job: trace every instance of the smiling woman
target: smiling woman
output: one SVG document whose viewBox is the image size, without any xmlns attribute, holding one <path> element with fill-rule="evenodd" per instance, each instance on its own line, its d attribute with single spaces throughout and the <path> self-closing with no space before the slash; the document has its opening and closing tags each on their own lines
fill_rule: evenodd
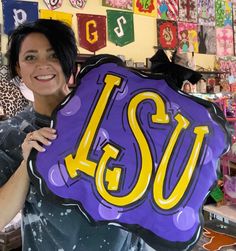
<svg viewBox="0 0 236 251">
<path fill-rule="evenodd" d="M 59 60 L 55 52 L 52 48 L 46 36 L 40 33 L 35 32 L 28 35 L 23 41 L 19 55 L 19 61 L 17 66 L 17 70 L 18 74 L 22 79 L 29 89 L 33 90 L 35 101 L 35 109 L 39 112 L 49 116 L 51 115 L 51 113 L 60 102 L 68 95 L 70 91 L 63 71 Z"/>
<path fill-rule="evenodd" d="M 145 250 L 146 245 L 142 240 L 131 233 L 114 226 L 92 226 L 76 206 L 62 206 L 42 198 L 29 178 L 27 171 L 27 161 L 30 151 L 34 149 L 40 152 L 45 151 L 44 145 L 49 146 L 57 136 L 56 130 L 50 127 L 52 112 L 67 96 L 70 92 L 68 85 L 69 80 L 76 71 L 77 46 L 73 30 L 62 22 L 54 20 L 46 20 L 40 19 L 35 22 L 21 25 L 11 34 L 9 42 L 9 66 L 12 79 L 18 75 L 34 94 L 34 106 L 26 109 L 15 117 L 0 124 L 0 230 L 22 209 L 23 250 L 63 250 L 67 251 L 78 250 L 94 251 L 99 249 L 116 251 L 137 250 Z"/>
</svg>

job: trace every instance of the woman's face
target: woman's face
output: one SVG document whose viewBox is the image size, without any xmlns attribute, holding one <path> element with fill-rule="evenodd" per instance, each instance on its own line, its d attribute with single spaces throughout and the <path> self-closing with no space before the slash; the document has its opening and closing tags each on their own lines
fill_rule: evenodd
<svg viewBox="0 0 236 251">
<path fill-rule="evenodd" d="M 22 80 L 27 86 L 27 87 L 33 91 L 35 97 L 40 96 L 60 96 L 67 93 L 67 89 L 66 80 L 60 63 L 54 51 L 47 38 L 43 34 L 39 33 L 31 33 L 24 39 L 21 45 L 19 55 L 19 60 L 17 68 L 17 71 Z"/>
</svg>

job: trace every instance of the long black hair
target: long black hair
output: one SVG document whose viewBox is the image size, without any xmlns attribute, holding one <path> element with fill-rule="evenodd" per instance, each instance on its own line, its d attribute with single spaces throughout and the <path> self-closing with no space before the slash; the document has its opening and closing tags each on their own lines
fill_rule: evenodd
<svg viewBox="0 0 236 251">
<path fill-rule="evenodd" d="M 18 75 L 16 69 L 19 59 L 19 54 L 21 45 L 26 36 L 30 34 L 36 32 L 45 35 L 55 52 L 59 60 L 66 78 L 68 80 L 69 78 L 76 70 L 77 45 L 75 35 L 71 27 L 62 21 L 49 19 L 39 19 L 34 22 L 26 23 L 22 24 L 15 29 L 11 34 L 9 38 L 8 45 L 8 50 L 7 54 L 9 70 L 10 77 L 13 78 Z"/>
</svg>

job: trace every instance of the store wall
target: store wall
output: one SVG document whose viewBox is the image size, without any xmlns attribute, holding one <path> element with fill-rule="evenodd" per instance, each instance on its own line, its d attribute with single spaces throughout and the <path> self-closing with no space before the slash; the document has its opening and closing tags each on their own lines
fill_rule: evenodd
<svg viewBox="0 0 236 251">
<path fill-rule="evenodd" d="M 118 55 L 124 55 L 127 60 L 131 59 L 135 62 L 146 62 L 146 58 L 150 58 L 157 51 L 153 47 L 157 45 L 156 24 L 156 19 L 148 16 L 134 14 L 134 28 L 135 40 L 134 42 L 122 47 L 117 46 L 111 42 L 107 41 L 107 46 L 104 48 L 97 51 L 96 54 L 107 53 Z M 76 13 L 106 15 L 107 8 L 102 6 L 102 0 L 88 0 L 84 8 L 80 10 L 72 7 L 69 0 L 64 0 L 62 6 L 56 10 L 59 11 L 73 14 L 73 29 L 78 37 L 77 26 Z M 196 65 L 205 68 L 213 68 L 214 62 L 215 57 L 211 55 L 207 55 L 199 54 L 195 53 L 195 59 Z M 47 8 L 43 0 L 24 0 L 31 2 L 39 2 L 39 9 L 47 9 Z M 2 38 L 2 43 L 3 53 L 6 49 L 7 37 L 5 34 Z M 0 23 L 3 23 L 2 6 L 0 3 Z M 80 53 L 92 53 L 80 47 L 79 47 Z"/>
</svg>

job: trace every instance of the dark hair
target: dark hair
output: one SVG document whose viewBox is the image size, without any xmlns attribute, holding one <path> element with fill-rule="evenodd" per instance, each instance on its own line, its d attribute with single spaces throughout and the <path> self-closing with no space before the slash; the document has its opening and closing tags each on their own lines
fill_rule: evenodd
<svg viewBox="0 0 236 251">
<path fill-rule="evenodd" d="M 76 59 L 77 55 L 77 46 L 74 32 L 67 24 L 61 21 L 49 19 L 39 19 L 34 22 L 29 23 L 25 23 L 17 27 L 12 33 L 9 38 L 8 45 L 8 52 L 7 52 L 9 71 L 10 77 L 13 78 L 18 75 L 16 69 L 17 64 L 19 60 L 19 53 L 21 45 L 26 36 L 30 34 L 35 32 L 40 33 L 46 36 L 55 52 L 59 60 L 66 78 L 67 80 L 76 69 L 75 64 Z"/>
</svg>

